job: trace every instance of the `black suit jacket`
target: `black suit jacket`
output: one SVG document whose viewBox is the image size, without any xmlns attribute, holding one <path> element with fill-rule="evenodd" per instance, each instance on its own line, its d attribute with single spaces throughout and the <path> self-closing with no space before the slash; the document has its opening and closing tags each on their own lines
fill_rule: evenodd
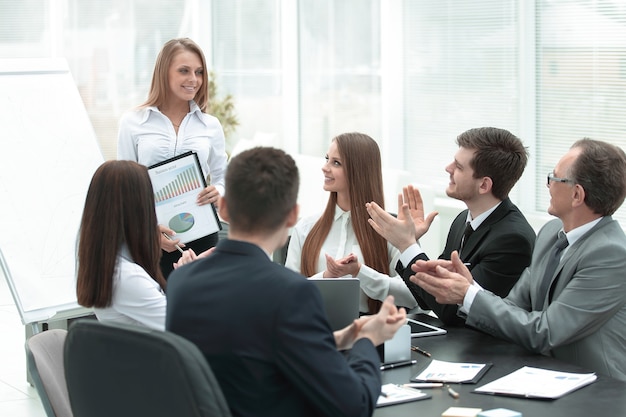
<svg viewBox="0 0 626 417">
<path fill-rule="evenodd" d="M 337 351 L 333 335 L 326 318 L 320 293 L 315 285 L 302 276 L 270 260 L 267 254 L 256 245 L 240 241 L 226 240 L 219 242 L 215 252 L 205 259 L 198 260 L 175 270 L 168 278 L 166 328 L 194 342 L 204 354 L 213 370 L 234 416 L 333 416 L 340 415 L 371 416 L 381 388 L 380 360 L 375 348 L 369 339 L 359 339 L 350 351 L 344 354 Z"/>
<path fill-rule="evenodd" d="M 484 288 L 504 298 L 515 284 L 523 271 L 530 264 L 536 236 L 534 231 L 518 208 L 507 197 L 469 237 L 465 243 L 460 255 L 463 262 L 468 263 L 474 279 Z M 444 323 L 451 325 L 461 325 L 465 320 L 457 315 L 458 306 L 454 305 L 443 305 L 436 302 L 434 297 L 417 285 L 410 281 L 409 277 L 414 274 L 409 265 L 398 268 L 399 273 L 422 308 L 433 310 Z M 450 228 L 445 248 L 439 259 L 450 259 L 452 252 L 458 248 L 465 229 L 468 210 L 466 209 L 455 218 Z M 419 259 L 428 260 L 427 255 L 423 253 L 412 259 L 411 264 Z"/>
</svg>

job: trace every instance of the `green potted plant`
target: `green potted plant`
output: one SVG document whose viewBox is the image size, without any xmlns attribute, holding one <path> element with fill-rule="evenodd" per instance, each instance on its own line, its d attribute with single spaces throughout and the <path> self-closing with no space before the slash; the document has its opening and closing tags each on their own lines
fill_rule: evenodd
<svg viewBox="0 0 626 417">
<path fill-rule="evenodd" d="M 229 140 L 239 124 L 237 116 L 235 113 L 234 100 L 232 95 L 228 94 L 223 97 L 218 97 L 218 87 L 216 81 L 217 76 L 214 71 L 210 71 L 208 77 L 209 113 L 218 118 L 222 126 L 227 144 L 227 149 L 229 149 Z"/>
</svg>

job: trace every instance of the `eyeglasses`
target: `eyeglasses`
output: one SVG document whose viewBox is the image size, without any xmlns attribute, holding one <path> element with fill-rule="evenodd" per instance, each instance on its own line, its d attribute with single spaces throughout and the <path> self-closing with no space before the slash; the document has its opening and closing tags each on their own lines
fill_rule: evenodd
<svg viewBox="0 0 626 417">
<path fill-rule="evenodd" d="M 555 177 L 553 172 L 547 174 L 547 186 L 550 186 L 550 183 L 553 182 L 570 183 L 574 183 L 574 180 L 567 178 L 563 178 Z"/>
</svg>

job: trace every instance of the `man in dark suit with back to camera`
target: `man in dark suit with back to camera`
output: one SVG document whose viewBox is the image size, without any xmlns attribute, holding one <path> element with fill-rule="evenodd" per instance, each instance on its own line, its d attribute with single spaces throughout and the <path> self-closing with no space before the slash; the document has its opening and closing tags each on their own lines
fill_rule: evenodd
<svg viewBox="0 0 626 417">
<path fill-rule="evenodd" d="M 611 216 L 622 204 L 626 195 L 626 155 L 622 149 L 606 142 L 584 139 L 576 142 L 560 160 L 546 179 L 551 198 L 548 213 L 558 218 L 549 222 L 539 231 L 531 263 L 505 299 L 482 288 L 472 279 L 472 275 L 455 252 L 451 261 L 419 261 L 412 266 L 415 275 L 409 279 L 431 294 L 441 303 L 462 304 L 461 312 L 468 314 L 466 324 L 493 335 L 513 342 L 533 352 L 542 353 L 621 380 L 626 381 L 626 361 L 624 357 L 626 342 L 626 238 L 622 226 Z"/>
<path fill-rule="evenodd" d="M 391 338 L 406 321 L 406 312 L 395 307 L 393 297 L 387 297 L 378 315 L 360 317 L 346 328 L 332 333 L 326 318 L 322 298 L 316 286 L 301 275 L 271 261 L 270 254 L 285 244 L 289 228 L 296 224 L 298 213 L 297 198 L 299 182 L 298 170 L 293 159 L 282 151 L 274 148 L 254 148 L 236 156 L 229 162 L 225 182 L 225 193 L 219 204 L 220 216 L 230 223 L 228 239 L 219 242 L 213 253 L 175 270 L 168 279 L 166 328 L 194 342 L 202 351 L 213 370 L 234 416 L 371 416 L 381 389 L 380 360 L 375 346 Z"/>
<path fill-rule="evenodd" d="M 454 219 L 449 231 L 445 247 L 439 258 L 449 260 L 452 252 L 458 250 L 477 282 L 483 287 L 503 297 L 507 295 L 526 267 L 530 264 L 535 238 L 534 231 L 518 208 L 509 199 L 508 194 L 523 173 L 528 159 L 527 151 L 520 139 L 506 130 L 490 127 L 469 129 L 456 139 L 459 148 L 452 162 L 445 169 L 450 176 L 450 182 L 446 190 L 447 196 L 463 201 L 468 207 Z M 409 185 L 403 189 L 403 195 L 399 196 L 398 219 L 391 216 L 374 203 L 368 204 L 369 221 L 373 228 L 401 251 L 398 271 L 422 308 L 433 310 L 442 321 L 449 325 L 462 325 L 465 320 L 457 315 L 458 306 L 438 304 L 434 297 L 408 279 L 413 273 L 410 267 L 415 261 L 429 259 L 417 242 L 428 230 L 437 212 L 430 213 L 425 219 L 420 191 Z"/>
</svg>

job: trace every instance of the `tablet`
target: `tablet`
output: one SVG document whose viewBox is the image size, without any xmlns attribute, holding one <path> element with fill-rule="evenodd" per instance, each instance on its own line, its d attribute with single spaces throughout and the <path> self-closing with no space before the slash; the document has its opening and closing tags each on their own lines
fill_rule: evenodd
<svg viewBox="0 0 626 417">
<path fill-rule="evenodd" d="M 426 323 L 408 318 L 407 323 L 411 329 L 411 338 L 439 335 L 444 335 L 448 332 L 446 330 Z"/>
</svg>

